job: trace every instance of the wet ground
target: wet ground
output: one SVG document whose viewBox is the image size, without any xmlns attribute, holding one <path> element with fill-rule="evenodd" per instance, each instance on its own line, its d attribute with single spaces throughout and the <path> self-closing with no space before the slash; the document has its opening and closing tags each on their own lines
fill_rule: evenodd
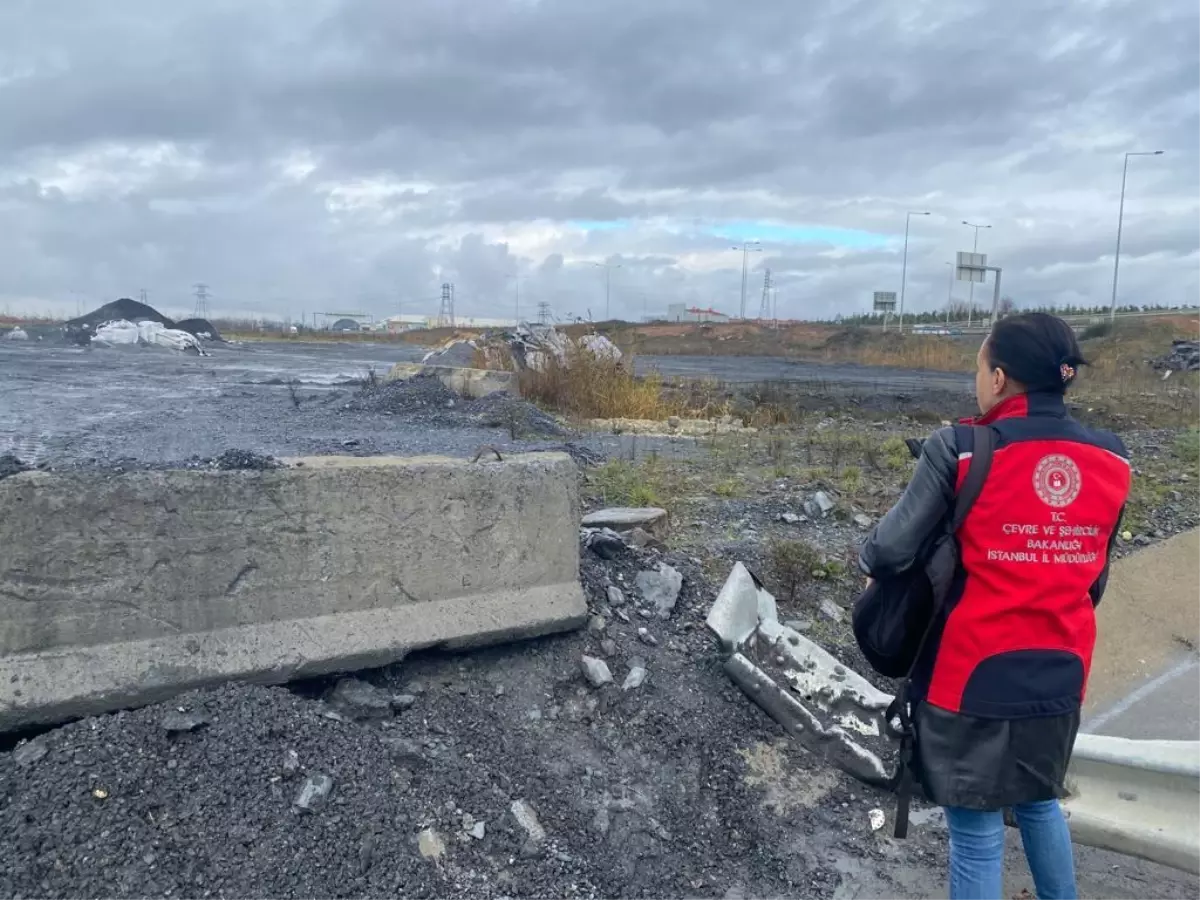
<svg viewBox="0 0 1200 900">
<path fill-rule="evenodd" d="M 406 425 L 401 416 L 369 415 L 347 408 L 372 373 L 381 378 L 395 362 L 420 360 L 423 349 L 406 345 L 264 343 L 214 346 L 207 358 L 148 348 L 74 348 L 27 344 L 0 344 L 0 454 L 10 451 L 28 463 L 62 464 L 132 460 L 148 464 L 181 462 L 194 457 L 212 457 L 231 447 L 278 456 L 344 452 L 473 455 L 480 445 L 527 447 L 543 444 L 529 436 L 515 440 L 504 427 L 461 427 L 442 429 Z M 782 359 L 647 357 L 638 360 L 639 370 L 657 369 L 665 375 L 735 382 L 790 380 L 826 389 L 840 386 L 869 394 L 890 385 L 893 391 L 968 389 L 968 381 L 943 374 L 902 373 L 851 366 L 818 366 Z M 622 440 L 611 435 L 588 437 L 588 444 L 605 452 L 623 452 Z"/>
</svg>

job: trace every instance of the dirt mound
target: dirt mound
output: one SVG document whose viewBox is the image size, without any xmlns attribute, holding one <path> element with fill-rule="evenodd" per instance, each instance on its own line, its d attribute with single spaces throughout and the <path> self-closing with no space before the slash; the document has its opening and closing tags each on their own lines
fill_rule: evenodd
<svg viewBox="0 0 1200 900">
<path fill-rule="evenodd" d="M 69 320 L 65 324 L 68 329 L 77 329 L 86 326 L 93 329 L 97 326 L 112 321 L 125 320 L 130 322 L 151 321 L 160 323 L 167 328 L 175 328 L 174 322 L 150 306 L 128 298 L 122 298 L 106 304 L 93 311 L 77 318 Z"/>
<path fill-rule="evenodd" d="M 363 390 L 347 404 L 346 409 L 353 412 L 366 412 L 401 417 L 407 422 L 414 422 L 432 427 L 479 427 L 508 429 L 515 437 L 544 436 L 562 437 L 569 433 L 551 417 L 530 403 L 499 391 L 470 401 L 447 387 L 435 375 L 418 375 L 408 379 L 386 382 Z"/>
<path fill-rule="evenodd" d="M 198 318 L 190 318 L 175 323 L 175 328 L 189 333 L 198 338 L 222 342 L 224 340 L 215 326 L 208 319 Z"/>
<path fill-rule="evenodd" d="M 868 810 L 885 802 L 780 738 L 779 729 L 731 685 L 702 623 L 714 590 L 687 559 L 624 548 L 609 562 L 583 551 L 583 579 L 594 619 L 585 631 L 457 656 L 427 654 L 336 687 L 332 680 L 288 689 L 234 686 L 177 697 L 168 704 L 81 721 L 55 730 L 0 756 L 0 854 L 10 862 L 0 872 L 0 894 L 69 896 L 520 897 L 834 896 L 929 896 L 883 874 L 897 866 L 879 862 L 879 842 L 866 823 Z M 663 560 L 684 574 L 683 592 L 669 621 L 656 618 L 634 586 L 635 576 Z M 604 660 L 616 682 L 593 688 L 580 671 L 583 654 Z M 643 663 L 645 682 L 623 690 L 623 681 Z M 609 587 L 622 590 L 621 605 L 610 605 Z"/>
</svg>

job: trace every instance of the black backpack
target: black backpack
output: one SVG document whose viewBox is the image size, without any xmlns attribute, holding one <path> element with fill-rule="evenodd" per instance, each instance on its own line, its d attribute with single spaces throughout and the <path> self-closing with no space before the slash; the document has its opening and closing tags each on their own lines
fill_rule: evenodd
<svg viewBox="0 0 1200 900">
<path fill-rule="evenodd" d="M 956 498 L 952 516 L 948 517 L 945 530 L 935 534 L 921 556 L 921 562 L 897 577 L 877 580 L 860 595 L 853 608 L 852 625 L 858 646 L 873 669 L 886 677 L 900 679 L 896 695 L 886 714 L 889 734 L 900 741 L 899 765 L 891 784 L 898 796 L 895 837 L 906 838 L 912 785 L 912 764 L 915 736 L 911 716 L 910 680 L 938 621 L 939 614 L 959 569 L 959 548 L 956 536 L 985 484 L 990 469 L 995 443 L 994 431 L 985 426 L 963 426 L 957 429 L 961 448 L 967 433 L 972 435 L 972 455 L 966 476 Z"/>
</svg>

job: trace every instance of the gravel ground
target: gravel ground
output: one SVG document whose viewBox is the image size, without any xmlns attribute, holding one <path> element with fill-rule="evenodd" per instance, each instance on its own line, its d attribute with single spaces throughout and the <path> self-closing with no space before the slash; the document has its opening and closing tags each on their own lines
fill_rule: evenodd
<svg viewBox="0 0 1200 900">
<path fill-rule="evenodd" d="M 236 685 L 182 696 L 169 704 L 85 720 L 50 731 L 0 758 L 0 894 L 7 896 L 805 896 L 924 896 L 941 863 L 933 836 L 898 847 L 869 829 L 868 811 L 886 801 L 781 740 L 777 727 L 731 686 L 701 622 L 714 591 L 688 558 L 666 557 L 684 576 L 683 591 L 669 621 L 647 615 L 633 581 L 662 559 L 656 551 L 623 550 L 610 562 L 584 550 L 583 578 L 595 617 L 584 632 L 459 656 L 428 654 L 362 676 L 374 687 L 315 682 L 288 689 Z M 580 673 L 585 652 L 605 661 L 617 683 L 593 689 Z M 298 795 L 322 776 L 333 783 L 328 796 L 307 812 L 296 808 Z M 534 811 L 544 838 L 520 825 L 512 810 L 518 801 Z M 637 658 L 649 672 L 643 685 L 625 691 L 620 686 Z M 625 606 L 609 606 L 608 586 L 624 587 Z"/>
</svg>

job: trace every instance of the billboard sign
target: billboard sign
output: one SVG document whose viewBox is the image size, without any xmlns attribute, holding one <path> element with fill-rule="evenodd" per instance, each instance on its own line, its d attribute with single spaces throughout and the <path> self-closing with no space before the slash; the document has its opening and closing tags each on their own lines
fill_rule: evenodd
<svg viewBox="0 0 1200 900">
<path fill-rule="evenodd" d="M 969 282 L 982 283 L 986 280 L 987 262 L 987 254 L 959 251 L 957 255 L 956 272 L 956 280 Z"/>
<path fill-rule="evenodd" d="M 896 307 L 897 294 L 894 292 L 882 292 L 876 291 L 873 296 L 873 309 L 877 312 L 893 312 Z"/>
</svg>

